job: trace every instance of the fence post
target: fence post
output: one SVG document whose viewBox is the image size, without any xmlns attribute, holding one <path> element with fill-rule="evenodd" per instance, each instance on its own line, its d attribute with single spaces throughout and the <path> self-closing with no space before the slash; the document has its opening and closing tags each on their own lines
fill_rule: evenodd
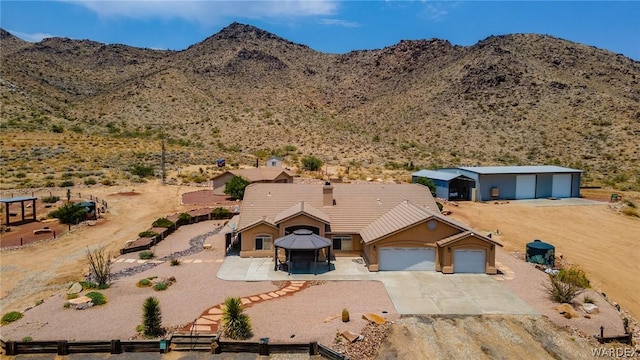
<svg viewBox="0 0 640 360">
<path fill-rule="evenodd" d="M 310 342 L 309 351 L 309 355 L 316 356 L 314 355 L 319 355 L 318 344 L 315 340 L 314 342 Z"/>
<path fill-rule="evenodd" d="M 18 355 L 17 349 L 17 345 L 16 341 L 9 341 L 7 342 L 6 343 L 6 354 L 4 355 L 9 355 L 13 356 L 14 355 Z"/>
<path fill-rule="evenodd" d="M 111 354 L 121 354 L 122 352 L 122 346 L 120 340 L 111 340 L 110 351 Z"/>
<path fill-rule="evenodd" d="M 68 342 L 65 340 L 61 340 L 57 342 L 57 354 L 60 355 L 68 355 L 69 351 L 68 350 Z"/>
<path fill-rule="evenodd" d="M 261 341 L 259 344 L 259 355 L 269 355 L 269 347 L 268 342 L 264 341 Z"/>
</svg>

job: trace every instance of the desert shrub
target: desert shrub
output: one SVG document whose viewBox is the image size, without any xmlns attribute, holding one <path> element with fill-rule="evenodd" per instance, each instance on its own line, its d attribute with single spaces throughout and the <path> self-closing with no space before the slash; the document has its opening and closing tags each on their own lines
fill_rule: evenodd
<svg viewBox="0 0 640 360">
<path fill-rule="evenodd" d="M 573 283 L 567 283 L 560 280 L 559 274 L 549 274 L 549 278 L 550 282 L 546 285 L 546 289 L 547 289 L 552 299 L 553 300 L 560 303 L 570 303 L 575 297 L 583 292 L 585 289 Z"/>
<path fill-rule="evenodd" d="M 23 317 L 22 313 L 17 311 L 13 311 L 7 313 L 2 316 L 1 322 L 2 326 L 18 320 Z"/>
<path fill-rule="evenodd" d="M 583 299 L 583 303 L 589 303 L 594 304 L 596 300 L 591 297 L 587 295 L 584 295 Z"/>
<path fill-rule="evenodd" d="M 66 181 L 62 181 L 59 185 L 59 187 L 72 187 L 74 186 L 74 182 L 71 180 L 64 180 Z"/>
<path fill-rule="evenodd" d="M 45 203 L 55 203 L 59 201 L 60 199 L 60 197 L 58 196 L 46 196 L 48 197 L 44 197 L 40 200 Z"/>
<path fill-rule="evenodd" d="M 86 294 L 87 297 L 89 297 L 94 305 L 97 306 L 105 304 L 108 302 L 106 297 L 101 293 L 99 292 L 94 291 Z"/>
<path fill-rule="evenodd" d="M 167 289 L 168 287 L 168 285 L 162 282 L 159 282 L 153 285 L 153 289 L 156 291 L 163 291 Z"/>
<path fill-rule="evenodd" d="M 622 209 L 622 213 L 627 216 L 637 217 L 640 218 L 640 213 L 637 209 L 630 207 L 626 207 Z"/>
<path fill-rule="evenodd" d="M 151 259 L 154 257 L 154 253 L 152 251 L 144 250 L 139 253 L 139 258 L 143 260 L 146 260 Z"/>
<path fill-rule="evenodd" d="M 224 219 L 229 217 L 230 212 L 228 209 L 221 207 L 216 207 L 218 208 L 214 208 L 211 213 L 213 218 L 216 219 Z"/>
<path fill-rule="evenodd" d="M 66 300 L 70 300 L 73 299 L 78 298 L 78 294 L 74 293 L 72 294 L 67 294 L 66 298 L 68 299 Z"/>
<path fill-rule="evenodd" d="M 40 299 L 35 302 L 35 306 L 38 306 L 44 303 L 44 299 Z"/>
<path fill-rule="evenodd" d="M 69 308 L 71 307 L 71 303 L 69 302 L 65 302 L 63 305 L 64 308 Z"/>
<path fill-rule="evenodd" d="M 86 185 L 95 185 L 97 182 L 94 178 L 90 177 L 86 179 L 85 178 L 84 183 Z"/>
<path fill-rule="evenodd" d="M 348 309 L 344 308 L 342 311 L 342 321 L 345 322 L 349 322 L 350 320 L 350 315 Z"/>
<path fill-rule="evenodd" d="M 438 206 L 439 211 L 442 211 L 443 209 L 443 204 L 439 202 L 436 202 L 437 208 Z"/>
<path fill-rule="evenodd" d="M 87 259 L 89 263 L 90 268 L 89 273 L 92 279 L 94 279 L 97 283 L 97 289 L 105 289 L 109 287 L 110 275 L 110 253 L 105 253 L 105 247 L 100 247 L 92 251 L 87 248 L 86 253 Z"/>
<path fill-rule="evenodd" d="M 77 224 L 82 221 L 86 219 L 86 209 L 78 204 L 70 203 L 66 203 L 56 210 L 49 213 L 49 217 L 58 218 L 62 224 Z"/>
<path fill-rule="evenodd" d="M 161 326 L 162 317 L 158 299 L 154 297 L 150 297 L 144 300 L 143 307 L 143 319 L 142 327 L 144 335 L 148 337 L 157 337 L 163 334 L 162 324 Z"/>
<path fill-rule="evenodd" d="M 150 230 L 148 230 L 146 231 L 141 232 L 137 235 L 141 238 L 149 237 L 150 238 L 160 235 L 158 233 Z"/>
<path fill-rule="evenodd" d="M 590 283 L 586 276 L 586 275 L 582 269 L 576 266 L 572 266 L 570 267 L 562 268 L 557 274 L 558 279 L 563 282 L 577 286 L 583 288 L 590 288 Z"/>
<path fill-rule="evenodd" d="M 83 288 L 83 290 L 85 290 L 90 289 L 88 290 L 97 289 L 106 289 L 110 286 L 107 284 L 101 285 L 95 282 L 91 281 L 81 281 L 79 282 Z"/>
<path fill-rule="evenodd" d="M 635 209 L 636 207 L 637 209 L 637 205 L 632 201 L 630 200 L 626 200 L 624 201 L 625 205 L 626 205 L 630 207 Z"/>
<path fill-rule="evenodd" d="M 154 170 L 153 166 L 149 166 L 137 164 L 133 164 L 129 170 L 130 173 L 134 175 L 138 176 L 141 178 L 152 177 L 154 174 Z"/>
<path fill-rule="evenodd" d="M 192 217 L 190 214 L 186 213 L 181 213 L 178 215 L 178 219 L 181 220 L 183 221 L 181 222 L 187 222 L 187 223 L 191 221 Z"/>
<path fill-rule="evenodd" d="M 22 342 L 30 342 L 34 339 L 30 336 L 26 336 L 22 338 Z"/>
<path fill-rule="evenodd" d="M 150 279 L 146 278 L 139 280 L 136 284 L 136 286 L 141 287 L 148 287 L 152 286 L 152 283 Z"/>
<path fill-rule="evenodd" d="M 245 189 L 250 183 L 249 181 L 239 176 L 234 176 L 230 180 L 225 183 L 224 193 L 228 195 L 233 199 L 242 200 L 244 195 Z"/>
<path fill-rule="evenodd" d="M 315 156 L 309 155 L 310 156 L 306 156 L 301 159 L 302 169 L 312 171 L 319 171 L 323 164 L 323 161 Z"/>
<path fill-rule="evenodd" d="M 174 225 L 174 222 L 166 218 L 158 218 L 157 220 L 153 222 L 152 226 L 155 227 L 169 228 L 170 227 Z"/>
<path fill-rule="evenodd" d="M 433 197 L 434 196 L 436 195 L 436 186 L 433 180 L 423 177 L 417 177 L 415 181 L 415 183 L 417 183 L 428 187 Z"/>
<path fill-rule="evenodd" d="M 246 339 L 252 336 L 252 329 L 250 319 L 244 312 L 244 307 L 238 297 L 227 297 L 224 303 L 225 307 L 223 310 L 222 321 L 224 325 L 224 334 L 231 339 L 240 340 Z"/>
<path fill-rule="evenodd" d="M 101 180 L 101 184 L 105 186 L 111 186 L 115 183 L 110 179 L 106 179 L 106 178 Z"/>
<path fill-rule="evenodd" d="M 171 259 L 170 264 L 172 266 L 179 266 L 181 263 L 179 259 L 173 258 L 175 259 Z"/>
</svg>

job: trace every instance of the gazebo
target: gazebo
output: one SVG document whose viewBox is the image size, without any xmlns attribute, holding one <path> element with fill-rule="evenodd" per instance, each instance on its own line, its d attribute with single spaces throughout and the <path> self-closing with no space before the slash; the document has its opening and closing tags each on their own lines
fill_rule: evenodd
<svg viewBox="0 0 640 360">
<path fill-rule="evenodd" d="M 25 223 L 28 219 L 25 218 L 25 202 L 31 202 L 32 206 L 31 205 L 32 211 L 32 217 L 31 221 L 36 221 L 36 203 L 37 197 L 33 197 L 25 196 L 26 197 L 4 198 L 0 199 L 0 203 L 4 203 L 6 207 L 5 210 L 6 219 L 5 222 L 6 226 L 11 225 L 10 218 L 10 205 L 14 203 L 21 203 L 21 221 L 17 223 Z"/>
<path fill-rule="evenodd" d="M 299 229 L 290 234 L 275 240 L 274 244 L 275 254 L 275 265 L 274 270 L 277 271 L 279 267 L 278 251 L 279 247 L 285 249 L 287 270 L 290 275 L 291 273 L 295 258 L 301 259 L 310 259 L 309 253 L 313 252 L 313 267 L 314 275 L 317 275 L 317 266 L 319 249 L 327 248 L 327 252 L 326 256 L 328 269 L 331 269 L 330 256 L 330 251 L 332 243 L 329 239 L 322 237 L 307 229 Z"/>
</svg>

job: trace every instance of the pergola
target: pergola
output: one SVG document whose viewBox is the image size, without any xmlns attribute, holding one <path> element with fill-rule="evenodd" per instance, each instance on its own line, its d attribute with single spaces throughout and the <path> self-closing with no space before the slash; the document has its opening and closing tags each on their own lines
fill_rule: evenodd
<svg viewBox="0 0 640 360">
<path fill-rule="evenodd" d="M 293 266 L 292 257 L 292 253 L 297 252 L 307 253 L 313 251 L 314 255 L 314 275 L 317 275 L 317 267 L 318 253 L 320 249 L 327 248 L 327 265 L 329 270 L 331 268 L 330 257 L 330 251 L 332 243 L 329 239 L 322 237 L 307 229 L 300 229 L 293 231 L 293 233 L 280 238 L 276 239 L 274 243 L 275 255 L 275 265 L 274 270 L 277 271 L 279 266 L 278 253 L 278 249 L 282 248 L 286 250 L 286 258 L 287 270 L 290 275 Z"/>
<path fill-rule="evenodd" d="M 32 201 L 32 221 L 36 221 L 36 203 L 37 197 L 32 197 L 24 196 L 26 197 L 4 198 L 0 199 L 0 203 L 5 203 L 5 210 L 6 219 L 5 224 L 10 226 L 10 213 L 9 208 L 11 203 L 21 203 L 21 223 L 25 221 L 25 202 Z"/>
</svg>

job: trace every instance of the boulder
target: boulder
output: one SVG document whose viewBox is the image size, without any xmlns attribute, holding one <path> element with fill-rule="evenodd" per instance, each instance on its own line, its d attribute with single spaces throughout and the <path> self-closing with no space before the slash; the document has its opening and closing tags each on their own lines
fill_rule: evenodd
<svg viewBox="0 0 640 360">
<path fill-rule="evenodd" d="M 92 299 L 86 296 L 80 296 L 80 297 L 73 299 L 68 300 L 68 302 L 72 305 L 74 305 L 76 310 L 83 310 L 89 308 L 93 306 Z"/>
<path fill-rule="evenodd" d="M 68 294 L 77 294 L 81 292 L 82 292 L 83 288 L 81 284 L 77 282 L 76 282 L 72 284 L 67 293 Z"/>
<path fill-rule="evenodd" d="M 369 321 L 369 322 L 379 324 L 381 325 L 386 323 L 386 319 L 376 314 L 370 313 L 366 313 L 362 315 L 362 318 Z"/>
<path fill-rule="evenodd" d="M 564 303 L 559 306 L 555 309 L 559 312 L 557 313 L 564 315 L 565 318 L 569 319 L 579 317 L 579 315 L 575 309 L 569 304 L 565 303 Z"/>
<path fill-rule="evenodd" d="M 582 308 L 586 314 L 597 314 L 599 313 L 599 309 L 597 305 L 590 303 L 585 303 L 583 305 L 582 303 Z"/>
</svg>

